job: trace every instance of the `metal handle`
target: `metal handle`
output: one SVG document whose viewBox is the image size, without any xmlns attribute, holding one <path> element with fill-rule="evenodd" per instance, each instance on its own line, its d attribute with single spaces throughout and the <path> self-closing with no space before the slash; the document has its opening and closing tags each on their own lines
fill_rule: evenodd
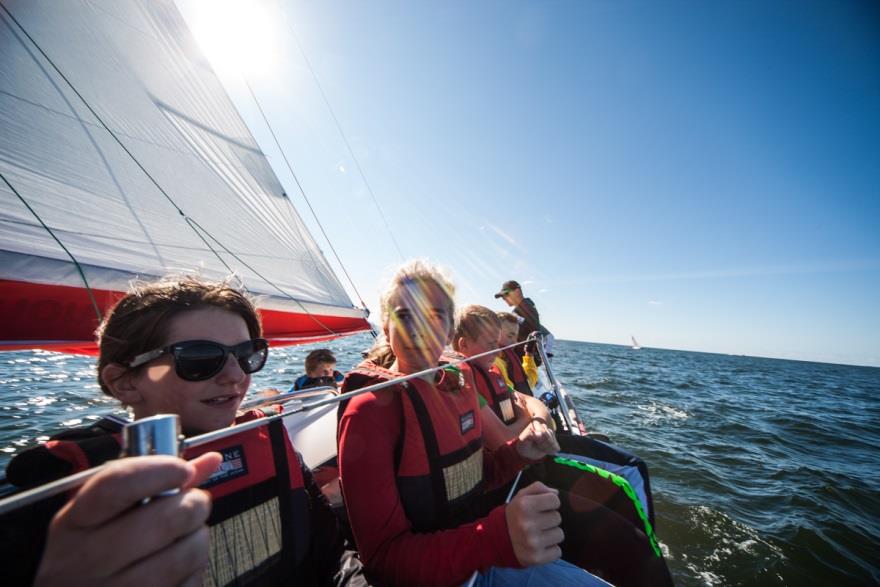
<svg viewBox="0 0 880 587">
<path fill-rule="evenodd" d="M 134 421 L 125 425 L 122 435 L 123 439 L 122 457 L 157 455 L 180 456 L 180 452 L 182 437 L 180 431 L 180 420 L 177 414 L 161 414 Z M 177 494 L 180 490 L 176 488 L 161 492 L 159 496 L 168 496 Z M 141 504 L 147 504 L 150 498 L 145 498 Z"/>
</svg>

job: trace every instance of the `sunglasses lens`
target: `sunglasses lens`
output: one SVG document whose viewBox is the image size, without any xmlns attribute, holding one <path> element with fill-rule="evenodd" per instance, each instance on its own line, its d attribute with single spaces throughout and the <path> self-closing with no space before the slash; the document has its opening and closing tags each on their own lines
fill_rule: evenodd
<svg viewBox="0 0 880 587">
<path fill-rule="evenodd" d="M 262 339 L 256 339 L 242 344 L 235 347 L 234 352 L 243 371 L 248 374 L 255 373 L 264 367 L 268 354 L 268 344 L 266 340 Z"/>
<path fill-rule="evenodd" d="M 207 379 L 216 374 L 222 367 L 226 356 L 225 349 L 219 345 L 208 342 L 199 342 L 175 348 L 176 369 L 179 376 L 185 380 L 196 381 Z"/>
</svg>

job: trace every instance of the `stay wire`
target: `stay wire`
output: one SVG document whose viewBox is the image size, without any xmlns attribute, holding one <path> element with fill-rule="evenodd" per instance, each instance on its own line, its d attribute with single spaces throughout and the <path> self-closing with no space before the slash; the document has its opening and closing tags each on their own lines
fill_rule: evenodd
<svg viewBox="0 0 880 587">
<path fill-rule="evenodd" d="M 218 240 L 193 219 L 188 218 L 187 222 L 202 231 L 216 243 L 222 250 L 235 259 L 282 294 L 298 304 L 301 309 L 317 324 L 323 328 L 334 337 L 341 337 L 342 335 L 326 325 L 310 312 L 301 301 L 293 297 L 244 261 L 235 253 Z M 221 262 L 228 267 L 225 262 L 221 257 Z"/>
<path fill-rule="evenodd" d="M 232 255 L 248 269 L 258 275 L 257 271 L 239 257 L 235 255 L 217 239 L 190 217 L 182 209 L 126 146 L 117 135 L 104 121 L 101 117 L 50 57 L 14 16 L 4 4 L 0 3 L 4 11 L 70 88 L 94 117 L 126 154 L 173 207 L 185 220 L 192 229 L 194 224 L 215 242 L 221 245 L 226 252 Z M 314 321 L 332 335 L 338 337 L 342 335 L 328 327 L 319 320 L 306 308 L 302 302 L 285 291 L 272 281 L 261 276 L 267 283 L 271 285 L 285 297 L 297 303 L 302 310 Z M 209 249 L 227 269 L 234 273 L 226 262 L 210 244 L 206 242 L 204 236 L 194 229 L 196 233 Z"/>
<path fill-rule="evenodd" d="M 373 202 L 402 262 L 406 259 L 374 192 L 366 176 L 334 111 L 323 87 L 297 35 L 289 18 L 287 18 L 286 11 L 282 10 L 292 36 L 320 93 L 334 123 L 344 143 Z"/>
<path fill-rule="evenodd" d="M 368 308 L 336 250 L 308 197 L 297 175 L 294 171 L 285 151 L 282 147 L 278 138 L 251 86 L 248 80 L 243 76 L 244 82 L 263 120 L 271 135 L 276 146 L 279 151 L 288 170 L 293 178 L 298 189 L 309 209 L 322 234 L 327 242 L 333 254 L 364 309 Z"/>
<path fill-rule="evenodd" d="M 86 292 L 90 300 L 97 317 L 99 323 L 103 320 L 103 316 L 94 294 L 82 267 L 76 258 L 48 225 L 43 220 L 40 216 L 18 191 L 9 181 L 4 174 L 0 171 L 0 177 L 3 181 L 33 215 L 42 226 L 65 252 L 72 261 L 84 284 Z"/>
</svg>

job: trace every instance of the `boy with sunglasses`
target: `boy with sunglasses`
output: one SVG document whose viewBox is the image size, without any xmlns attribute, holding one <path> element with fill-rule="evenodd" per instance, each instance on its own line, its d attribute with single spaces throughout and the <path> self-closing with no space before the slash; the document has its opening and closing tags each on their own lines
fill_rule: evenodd
<svg viewBox="0 0 880 587">
<path fill-rule="evenodd" d="M 105 318 L 99 330 L 98 380 L 102 390 L 130 408 L 136 420 L 162 413 L 178 414 L 185 434 L 196 435 L 265 416 L 259 409 L 237 414 L 253 374 L 264 366 L 269 351 L 255 307 L 243 293 L 225 284 L 186 279 L 143 285 L 121 299 Z M 273 584 L 284 582 L 307 584 L 364 584 L 359 562 L 340 534 L 336 518 L 305 466 L 293 451 L 281 420 L 186 452 L 187 460 L 212 451 L 222 454 L 223 465 L 202 485 L 213 497 L 213 510 L 207 521 L 212 537 L 207 571 L 213 584 Z M 7 480 L 21 487 L 35 486 L 118 457 L 120 422 L 105 418 L 91 427 L 62 432 L 44 445 L 19 454 L 7 468 Z M 15 547 L 22 554 L 15 567 L 33 573 L 41 548 L 40 543 Z M 40 534 L 59 503 L 46 504 L 31 517 L 30 534 Z M 43 561 L 42 566 L 57 567 L 53 561 Z"/>
</svg>

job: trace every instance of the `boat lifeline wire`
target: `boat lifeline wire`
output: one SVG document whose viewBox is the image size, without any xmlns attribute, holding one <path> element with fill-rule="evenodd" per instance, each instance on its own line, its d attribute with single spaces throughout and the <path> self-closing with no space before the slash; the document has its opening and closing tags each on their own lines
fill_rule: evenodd
<svg viewBox="0 0 880 587">
<path fill-rule="evenodd" d="M 3 10 L 70 88 L 110 136 L 181 216 L 197 236 L 231 274 L 235 274 L 235 271 L 207 240 L 206 236 L 215 242 L 228 254 L 238 261 L 246 268 L 262 279 L 285 297 L 293 301 L 317 324 L 334 337 L 338 337 L 342 335 L 326 325 L 313 315 L 303 303 L 256 270 L 229 249 L 182 209 L 127 147 L 113 130 L 106 123 L 74 85 L 4 4 L 0 3 Z"/>
<path fill-rule="evenodd" d="M 230 436 L 267 425 L 285 417 L 341 402 L 366 393 L 376 391 L 428 375 L 439 370 L 465 363 L 511 348 L 528 344 L 533 341 L 537 333 L 533 333 L 527 340 L 465 358 L 453 360 L 445 364 L 427 369 L 345 393 L 299 405 L 286 412 L 231 426 L 182 440 L 180 448 L 181 452 Z M 0 500 L 0 515 L 38 501 L 80 486 L 88 479 L 102 469 L 105 465 L 101 465 Z M 560 396 L 560 405 L 566 405 Z M 271 400 L 262 405 L 276 403 Z M 287 398 L 275 401 L 286 401 Z"/>
</svg>

